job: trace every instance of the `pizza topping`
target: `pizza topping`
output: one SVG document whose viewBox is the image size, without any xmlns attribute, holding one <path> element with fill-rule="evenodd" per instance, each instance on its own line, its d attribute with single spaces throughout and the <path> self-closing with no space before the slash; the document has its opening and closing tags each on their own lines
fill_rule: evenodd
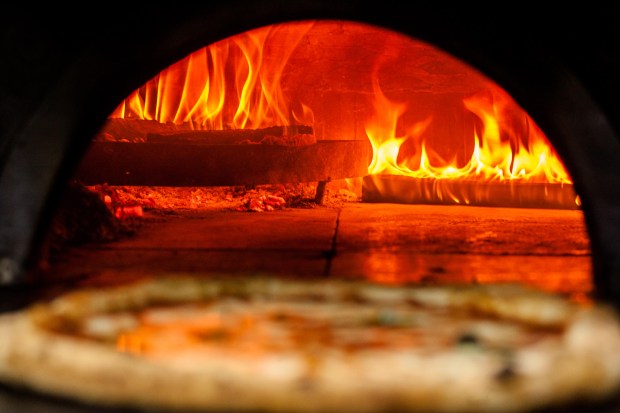
<svg viewBox="0 0 620 413">
<path fill-rule="evenodd" d="M 348 353 L 372 349 L 389 351 L 402 350 L 425 353 L 441 352 L 456 344 L 461 348 L 469 347 L 487 351 L 526 345 L 552 339 L 560 334 L 561 330 L 552 330 L 468 312 L 451 312 L 443 308 L 425 307 L 407 302 L 392 305 L 368 303 L 364 304 L 354 301 L 325 302 L 307 299 L 298 301 L 259 298 L 253 299 L 230 297 L 223 297 L 218 300 L 209 300 L 180 305 L 154 306 L 127 311 L 118 311 L 106 314 L 94 314 L 83 319 L 81 326 L 69 334 L 96 341 L 116 343 L 118 350 L 148 357 L 167 358 L 184 350 L 206 356 L 215 352 L 234 351 L 246 354 L 272 354 L 295 349 L 306 353 L 332 351 Z"/>
<path fill-rule="evenodd" d="M 348 283 L 319 284 L 310 289 L 303 283 L 255 279 L 245 284 L 227 280 L 221 283 L 210 283 L 191 280 L 186 285 L 173 280 L 162 280 L 133 296 L 126 290 L 108 291 L 108 299 L 111 311 L 99 311 L 105 307 L 106 296 L 102 295 L 88 307 L 84 305 L 84 293 L 66 296 L 53 302 L 45 325 L 52 330 L 96 341 L 116 343 L 118 350 L 151 357 L 164 358 L 183 350 L 206 354 L 229 350 L 266 354 L 296 349 L 307 352 L 335 350 L 347 353 L 375 349 L 390 351 L 401 349 L 423 353 L 443 351 L 456 343 L 460 347 L 475 347 L 489 351 L 503 348 L 528 345 L 561 335 L 563 329 L 554 322 L 551 327 L 540 322 L 524 323 L 518 319 L 499 318 L 496 304 L 491 303 L 489 291 L 473 288 L 468 293 L 452 288 L 397 288 L 359 283 L 355 289 Z M 496 289 L 504 301 L 516 295 L 513 287 Z M 557 308 L 557 302 L 550 302 L 553 308 Z M 164 289 L 172 288 L 167 295 Z"/>
<path fill-rule="evenodd" d="M 106 341 L 113 340 L 124 331 L 130 330 L 136 328 L 140 322 L 134 316 L 128 313 L 120 313 L 112 316 L 108 315 L 95 315 L 87 319 L 81 326 L 81 334 L 85 336 Z"/>
</svg>

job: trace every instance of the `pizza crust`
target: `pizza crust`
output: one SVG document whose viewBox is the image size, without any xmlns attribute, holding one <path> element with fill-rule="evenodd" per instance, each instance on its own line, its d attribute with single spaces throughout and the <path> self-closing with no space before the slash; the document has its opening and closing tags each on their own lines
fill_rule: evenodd
<svg viewBox="0 0 620 413">
<path fill-rule="evenodd" d="M 6 382 L 88 403 L 124 407 L 195 410 L 284 412 L 295 413 L 334 412 L 371 413 L 385 411 L 427 412 L 525 412 L 532 409 L 584 400 L 604 400 L 620 389 L 620 329 L 616 312 L 600 305 L 582 306 L 555 296 L 517 286 L 382 286 L 356 281 L 297 281 L 273 279 L 204 279 L 185 277 L 171 277 L 115 288 L 74 292 L 18 312 L 0 316 L 0 379 Z M 405 305 L 414 307 L 417 314 L 432 310 L 442 314 L 469 314 L 482 335 L 485 328 L 500 338 L 516 324 L 538 332 L 513 348 L 491 349 L 478 344 L 426 346 L 420 349 L 384 346 L 344 350 L 329 343 L 312 351 L 293 347 L 247 354 L 225 345 L 214 349 L 210 357 L 190 351 L 163 358 L 156 358 L 118 350 L 106 340 L 79 335 L 85 321 L 95 316 L 203 301 L 215 302 L 229 296 L 258 302 L 307 303 L 324 320 L 330 319 L 319 311 L 330 304 L 383 309 Z M 438 325 L 428 332 L 432 338 L 443 327 Z"/>
</svg>

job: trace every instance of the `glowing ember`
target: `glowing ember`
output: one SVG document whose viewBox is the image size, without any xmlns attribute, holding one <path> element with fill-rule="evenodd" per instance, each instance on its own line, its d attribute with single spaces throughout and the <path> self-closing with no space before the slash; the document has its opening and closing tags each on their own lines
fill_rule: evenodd
<svg viewBox="0 0 620 413">
<path fill-rule="evenodd" d="M 373 77 L 375 114 L 366 125 L 366 131 L 373 148 L 373 158 L 369 168 L 369 174 L 383 174 L 407 176 L 418 178 L 453 179 L 463 179 L 480 181 L 515 180 L 533 182 L 570 184 L 571 180 L 562 163 L 553 150 L 546 137 L 529 116 L 499 87 L 489 84 L 488 89 L 463 100 L 464 108 L 476 116 L 480 127 L 472 131 L 471 140 L 471 157 L 464 163 L 459 164 L 456 152 L 451 160 L 444 159 L 426 143 L 423 136 L 433 118 L 428 118 L 411 126 L 399 137 L 396 132 L 398 123 L 407 108 L 407 104 L 390 101 L 381 90 L 377 78 Z M 415 146 L 413 155 L 403 158 L 400 149 L 405 142 Z"/>
</svg>

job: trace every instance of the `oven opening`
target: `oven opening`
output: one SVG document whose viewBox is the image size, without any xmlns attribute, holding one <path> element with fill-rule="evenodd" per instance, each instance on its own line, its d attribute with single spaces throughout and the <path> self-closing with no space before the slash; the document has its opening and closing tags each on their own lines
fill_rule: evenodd
<svg viewBox="0 0 620 413">
<path fill-rule="evenodd" d="M 428 43 L 382 28 L 349 21 L 312 20 L 277 24 L 247 31 L 204 47 L 165 69 L 121 101 L 93 140 L 68 187 L 52 224 L 41 263 L 41 277 L 75 283 L 113 283 L 165 272 L 196 273 L 265 273 L 309 277 L 315 276 L 363 278 L 379 282 L 470 283 L 511 282 L 524 283 L 587 301 L 592 291 L 590 246 L 578 195 L 574 191 L 571 177 L 544 132 L 504 89 L 476 69 Z"/>
</svg>

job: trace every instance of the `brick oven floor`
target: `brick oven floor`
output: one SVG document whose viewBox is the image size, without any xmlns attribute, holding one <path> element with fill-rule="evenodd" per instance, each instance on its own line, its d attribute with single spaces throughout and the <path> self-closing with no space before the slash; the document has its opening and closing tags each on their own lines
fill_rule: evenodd
<svg viewBox="0 0 620 413">
<path fill-rule="evenodd" d="M 75 247 L 50 266 L 49 275 L 55 280 L 65 280 L 72 285 L 118 282 L 165 273 L 256 273 L 313 277 L 361 277 L 384 282 L 401 281 L 454 282 L 522 281 L 546 289 L 581 296 L 591 290 L 590 246 L 581 211 L 389 204 L 347 203 L 341 206 L 278 210 L 269 212 L 245 212 L 226 210 L 178 210 L 163 212 L 148 212 L 134 237 L 110 243 Z"/>
</svg>

